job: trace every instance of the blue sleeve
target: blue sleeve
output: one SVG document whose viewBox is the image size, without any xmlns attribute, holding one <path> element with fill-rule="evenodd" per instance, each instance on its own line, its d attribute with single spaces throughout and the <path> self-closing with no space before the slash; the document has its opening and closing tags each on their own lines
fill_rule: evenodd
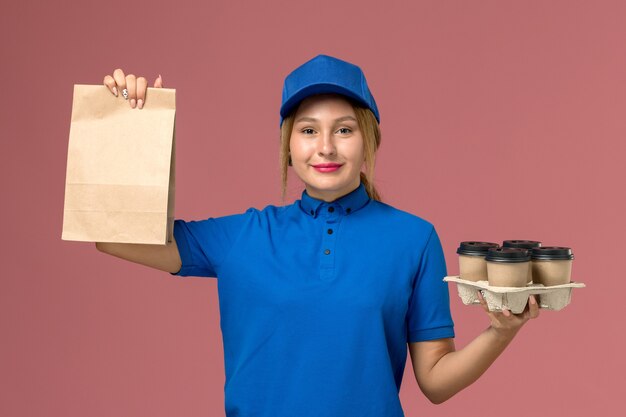
<svg viewBox="0 0 626 417">
<path fill-rule="evenodd" d="M 243 229 L 245 223 L 249 218 L 251 209 L 244 213 L 214 218 L 198 221 L 186 221 L 178 219 L 174 221 L 174 235 L 182 263 L 181 269 L 171 275 L 206 277 L 218 277 L 219 268 L 230 252 L 233 245 Z"/>
<path fill-rule="evenodd" d="M 410 301 L 407 319 L 407 342 L 415 342 L 454 337 L 454 332 L 450 309 L 448 286 L 442 279 L 447 275 L 444 255 L 438 235 L 433 227 L 421 258 Z"/>
</svg>

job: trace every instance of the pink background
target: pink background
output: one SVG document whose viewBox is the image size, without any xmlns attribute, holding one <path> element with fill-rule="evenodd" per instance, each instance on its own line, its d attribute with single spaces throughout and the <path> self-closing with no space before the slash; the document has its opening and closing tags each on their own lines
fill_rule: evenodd
<svg viewBox="0 0 626 417">
<path fill-rule="evenodd" d="M 572 278 L 589 286 L 573 292 L 573 303 L 561 312 L 546 311 L 523 328 L 515 341 L 478 382 L 440 406 L 431 405 L 419 391 L 408 362 L 400 396 L 407 416 L 441 416 L 618 415 L 622 405 L 626 347 L 621 304 L 626 286 L 618 268 L 624 257 L 624 178 L 626 86 L 626 3 L 619 1 L 410 1 L 404 2 L 326 1 L 141 1 L 104 3 L 73 0 L 62 2 L 3 2 L 0 23 L 2 38 L 1 178 L 3 231 L 0 301 L 0 416 L 222 416 L 224 372 L 216 286 L 214 279 L 179 278 L 98 253 L 92 244 L 61 241 L 66 159 L 73 83 L 97 84 L 117 66 L 151 80 L 162 73 L 166 87 L 177 88 L 177 178 L 176 217 L 190 220 L 241 212 L 248 208 L 280 203 L 278 168 L 278 111 L 283 78 L 290 70 L 319 53 L 333 54 L 362 66 L 381 110 L 383 138 L 377 170 L 377 183 L 386 202 L 432 221 L 441 235 L 450 273 L 458 273 L 455 250 L 460 240 L 536 239 L 550 245 L 570 245 L 576 254 Z M 451 301 L 459 349 L 487 327 L 489 318 L 477 307 L 463 306 L 451 286 Z M 302 185 L 292 181 L 288 203 L 300 195 Z"/>
</svg>

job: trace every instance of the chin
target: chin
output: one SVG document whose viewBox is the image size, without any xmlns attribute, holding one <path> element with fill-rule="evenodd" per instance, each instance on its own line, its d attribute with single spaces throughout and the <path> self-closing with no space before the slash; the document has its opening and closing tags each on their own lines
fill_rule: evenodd
<svg viewBox="0 0 626 417">
<path fill-rule="evenodd" d="M 305 167 L 305 169 L 296 169 L 295 172 L 303 183 L 308 187 L 319 192 L 328 192 L 333 193 L 346 191 L 350 191 L 358 186 L 360 182 L 360 171 L 355 173 L 349 172 L 343 172 L 338 175 L 320 173 L 311 167 Z M 344 165 L 343 169 L 349 167 Z"/>
<path fill-rule="evenodd" d="M 307 183 L 313 187 L 322 190 L 322 189 L 327 190 L 338 190 L 343 188 L 349 186 L 349 181 L 341 180 L 342 179 L 325 178 L 321 179 L 317 178 L 313 178 Z"/>
</svg>

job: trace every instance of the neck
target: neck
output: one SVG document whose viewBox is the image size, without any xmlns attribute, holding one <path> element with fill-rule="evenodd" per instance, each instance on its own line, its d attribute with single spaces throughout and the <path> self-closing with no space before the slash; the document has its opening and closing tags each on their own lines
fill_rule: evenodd
<svg viewBox="0 0 626 417">
<path fill-rule="evenodd" d="M 330 203 L 350 193 L 358 188 L 360 184 L 360 178 L 357 183 L 343 189 L 339 190 L 322 190 L 314 188 L 306 184 L 306 192 L 310 197 Z"/>
</svg>

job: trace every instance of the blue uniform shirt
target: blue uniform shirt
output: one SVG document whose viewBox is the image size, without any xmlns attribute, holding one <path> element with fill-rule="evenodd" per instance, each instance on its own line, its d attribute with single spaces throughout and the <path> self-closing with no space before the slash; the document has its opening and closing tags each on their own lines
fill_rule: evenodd
<svg viewBox="0 0 626 417">
<path fill-rule="evenodd" d="M 217 277 L 220 314 L 225 358 L 225 409 L 228 417 L 343 417 L 347 416 L 397 417 L 404 416 L 398 395 L 407 358 L 407 343 L 454 337 L 447 284 L 442 281 L 446 268 L 440 241 L 432 224 L 418 217 L 369 198 L 362 183 L 356 190 L 330 203 L 312 198 L 304 191 L 301 199 L 288 206 L 268 206 L 262 210 L 251 208 L 244 213 L 198 221 L 175 220 L 174 233 L 182 261 L 182 268 L 176 275 Z"/>
</svg>

